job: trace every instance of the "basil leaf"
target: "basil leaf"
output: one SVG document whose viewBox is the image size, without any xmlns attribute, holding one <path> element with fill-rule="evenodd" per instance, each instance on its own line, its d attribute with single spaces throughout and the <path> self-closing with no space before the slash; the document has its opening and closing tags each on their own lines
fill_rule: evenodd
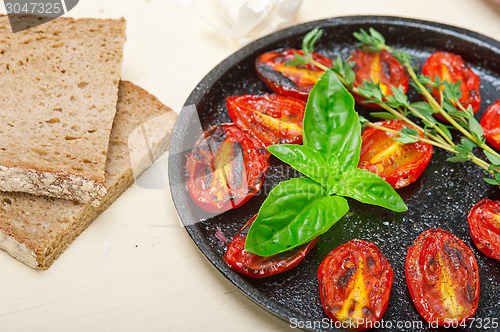
<svg viewBox="0 0 500 332">
<path fill-rule="evenodd" d="M 276 157 L 310 178 L 323 185 L 325 181 L 325 169 L 326 161 L 320 153 L 306 146 L 294 144 L 276 144 L 268 147 L 269 152 Z"/>
<path fill-rule="evenodd" d="M 328 159 L 326 163 L 325 175 L 327 179 L 331 179 L 333 180 L 337 179 L 340 175 L 340 164 L 336 156 L 332 154 Z"/>
<path fill-rule="evenodd" d="M 245 251 L 262 256 L 268 256 L 283 252 L 309 242 L 330 229 L 349 209 L 347 201 L 343 198 L 338 196 L 327 196 L 323 187 L 310 179 L 304 178 L 297 178 L 279 183 L 272 191 L 262 205 L 257 217 L 248 232 L 245 244 Z"/>
<path fill-rule="evenodd" d="M 303 123 L 303 127 L 304 131 L 303 136 L 304 145 L 316 150 L 324 156 L 336 155 L 343 171 L 351 166 L 356 167 L 359 161 L 359 157 L 361 145 L 361 129 L 356 111 L 354 109 L 354 98 L 342 84 L 338 79 L 332 69 L 328 69 L 322 76 L 310 92 L 305 112 Z"/>
<path fill-rule="evenodd" d="M 344 172 L 337 180 L 329 180 L 329 193 L 335 192 L 337 195 L 349 197 L 357 200 L 363 203 L 380 206 L 396 212 L 403 212 L 408 209 L 403 200 L 389 184 L 377 175 L 368 171 L 356 168 L 351 168 Z"/>
</svg>

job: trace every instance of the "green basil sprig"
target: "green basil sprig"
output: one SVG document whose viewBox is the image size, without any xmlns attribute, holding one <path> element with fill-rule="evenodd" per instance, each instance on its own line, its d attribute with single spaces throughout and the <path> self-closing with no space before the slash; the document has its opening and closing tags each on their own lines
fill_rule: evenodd
<svg viewBox="0 0 500 332">
<path fill-rule="evenodd" d="M 339 80 L 333 70 L 327 70 L 310 93 L 306 107 L 303 123 L 303 145 L 272 145 L 267 148 L 272 154 L 309 178 L 296 178 L 282 182 L 272 190 L 260 209 L 258 215 L 248 232 L 245 244 L 245 251 L 262 256 L 268 256 L 287 251 L 310 241 L 329 230 L 349 209 L 348 202 L 343 196 L 352 198 L 361 202 L 381 206 L 397 212 L 407 211 L 407 207 L 402 199 L 388 183 L 374 174 L 357 168 L 360 156 L 361 140 L 361 128 L 358 115 L 354 109 L 354 99 Z"/>
</svg>

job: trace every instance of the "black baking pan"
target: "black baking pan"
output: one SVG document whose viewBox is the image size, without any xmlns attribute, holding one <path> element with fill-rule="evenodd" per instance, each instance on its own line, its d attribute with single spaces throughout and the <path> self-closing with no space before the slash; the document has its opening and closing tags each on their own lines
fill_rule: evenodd
<svg viewBox="0 0 500 332">
<path fill-rule="evenodd" d="M 397 213 L 349 200 L 350 212 L 319 240 L 316 246 L 298 267 L 280 275 L 260 280 L 244 277 L 230 269 L 222 260 L 226 247 L 222 235 L 230 241 L 251 216 L 255 214 L 271 189 L 281 181 L 297 175 L 288 167 L 273 157 L 261 192 L 239 208 L 217 215 L 206 213 L 193 203 L 186 188 L 185 177 L 185 157 L 201 132 L 213 124 L 231 121 L 226 109 L 225 98 L 229 96 L 270 92 L 255 72 L 254 63 L 257 56 L 268 51 L 281 48 L 300 48 L 303 36 L 314 27 L 322 27 L 325 32 L 316 47 L 316 51 L 333 59 L 339 54 L 345 60 L 357 44 L 352 32 L 373 27 L 384 35 L 389 45 L 407 52 L 416 57 L 414 64 L 419 67 L 432 52 L 442 50 L 460 54 L 481 78 L 482 107 L 475 117 L 479 120 L 486 108 L 500 98 L 500 42 L 471 31 L 442 24 L 398 17 L 366 16 L 354 16 L 327 19 L 294 26 L 269 35 L 250 44 L 227 58 L 211 71 L 196 87 L 188 98 L 175 126 L 171 142 L 168 172 L 173 200 L 180 218 L 193 241 L 216 268 L 247 296 L 263 308 L 295 326 L 315 330 L 336 330 L 329 323 L 321 304 L 316 275 L 319 264 L 330 251 L 354 238 L 362 239 L 375 243 L 386 256 L 394 272 L 394 280 L 389 305 L 383 319 L 386 324 L 378 330 L 423 331 L 431 330 L 415 309 L 406 284 L 404 266 L 407 249 L 420 233 L 432 227 L 440 227 L 458 236 L 472 249 L 479 266 L 481 288 L 479 306 L 475 318 L 485 322 L 500 319 L 500 262 L 487 257 L 477 250 L 471 239 L 466 216 L 471 207 L 480 200 L 486 198 L 495 200 L 500 198 L 498 187 L 487 185 L 482 179 L 488 174 L 472 163 L 452 163 L 445 161 L 451 154 L 435 148 L 434 155 L 422 176 L 414 183 L 398 191 L 409 207 L 406 213 Z M 484 326 L 475 321 L 466 330 L 482 330 Z M 368 117 L 368 110 L 361 106 L 356 106 L 361 115 Z M 410 88 L 410 99 L 415 101 L 421 98 Z"/>
</svg>

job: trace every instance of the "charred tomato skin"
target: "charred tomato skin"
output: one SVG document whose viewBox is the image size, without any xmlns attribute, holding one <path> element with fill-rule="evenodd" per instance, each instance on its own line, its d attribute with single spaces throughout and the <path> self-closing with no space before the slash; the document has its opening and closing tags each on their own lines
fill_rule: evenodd
<svg viewBox="0 0 500 332">
<path fill-rule="evenodd" d="M 493 104 L 493 105 L 489 106 L 484 114 L 481 119 L 480 124 L 483 129 L 485 138 L 488 143 L 496 149 L 500 150 L 500 99 Z"/>
<path fill-rule="evenodd" d="M 219 213 L 241 206 L 259 191 L 269 166 L 269 153 L 263 143 L 259 140 L 249 131 L 233 123 L 225 123 L 215 125 L 206 130 L 196 142 L 191 152 L 187 156 L 186 166 L 187 174 L 187 187 L 193 202 L 208 212 Z"/>
<path fill-rule="evenodd" d="M 481 101 L 480 92 L 480 80 L 479 76 L 475 74 L 469 65 L 464 61 L 460 55 L 455 54 L 448 52 L 439 51 L 433 53 L 422 66 L 422 74 L 428 76 L 434 81 L 435 76 L 439 76 L 441 82 L 448 80 L 455 84 L 459 81 L 461 81 L 460 89 L 462 96 L 459 100 L 462 105 L 466 108 L 471 104 L 474 114 L 479 110 Z M 439 103 L 440 95 L 438 88 L 433 88 L 431 93 Z M 434 115 L 441 120 L 445 119 L 439 114 Z"/>
<path fill-rule="evenodd" d="M 472 207 L 468 214 L 467 218 L 469 225 L 471 236 L 477 248 L 485 255 L 495 259 L 500 260 L 500 202 L 487 199 L 483 199 Z"/>
<path fill-rule="evenodd" d="M 319 237 L 308 243 L 286 252 L 270 256 L 259 256 L 248 252 L 244 250 L 244 246 L 248 230 L 257 216 L 255 214 L 247 223 L 243 228 L 233 239 L 228 245 L 224 256 L 224 260 L 229 267 L 243 275 L 253 278 L 263 278 L 275 275 L 289 270 L 297 266 L 313 248 L 318 241 Z"/>
<path fill-rule="evenodd" d="M 476 313 L 479 299 L 479 275 L 477 263 L 471 250 L 456 236 L 440 228 L 432 228 L 420 234 L 409 249 L 405 263 L 405 274 L 410 294 L 417 310 L 426 321 L 443 325 L 450 323 L 454 320 L 459 323 L 465 322 Z"/>
<path fill-rule="evenodd" d="M 387 308 L 393 281 L 393 271 L 385 257 L 377 246 L 370 242 L 355 239 L 340 246 L 329 253 L 319 266 L 317 277 L 319 282 L 320 296 L 325 312 L 330 319 L 341 322 L 351 330 L 362 331 L 369 329 L 375 322 L 380 321 Z M 349 321 L 356 323 L 359 319 L 361 324 L 349 326 Z"/>
<path fill-rule="evenodd" d="M 255 65 L 257 74 L 271 90 L 279 94 L 307 101 L 309 93 L 314 85 L 324 72 L 321 68 L 310 64 L 297 66 L 285 66 L 285 63 L 295 59 L 295 54 L 305 55 L 302 50 L 290 49 L 273 51 L 262 54 L 256 59 Z M 332 60 L 313 51 L 312 55 L 313 59 L 329 68 L 332 67 Z"/>
<path fill-rule="evenodd" d="M 353 83 L 353 87 L 357 87 L 362 86 L 365 80 L 379 83 L 385 97 L 393 95 L 391 87 L 397 88 L 402 85 L 405 95 L 409 85 L 409 75 L 405 68 L 390 52 L 383 50 L 377 52 L 365 50 L 360 48 L 356 48 L 351 55 L 350 62 L 355 62 L 354 70 L 356 77 Z M 363 103 L 366 99 L 355 93 L 353 95 L 357 102 L 369 107 L 376 108 L 381 108 L 376 103 Z"/>
<path fill-rule="evenodd" d="M 416 181 L 426 168 L 433 154 L 433 148 L 431 144 L 420 142 L 405 144 L 392 140 L 399 135 L 371 127 L 367 127 L 362 135 L 362 144 L 358 168 L 365 169 L 378 175 L 390 184 L 393 188 L 398 189 L 408 185 Z M 389 120 L 374 123 L 377 125 L 398 131 L 405 127 L 414 128 L 400 120 Z M 423 133 L 419 131 L 420 137 L 425 137 Z"/>
<path fill-rule="evenodd" d="M 246 95 L 230 97 L 226 98 L 227 107 L 231 119 L 240 126 L 249 130 L 267 146 L 275 144 L 302 144 L 302 125 L 306 103 L 301 100 L 276 94 L 264 94 L 262 95 Z"/>
</svg>

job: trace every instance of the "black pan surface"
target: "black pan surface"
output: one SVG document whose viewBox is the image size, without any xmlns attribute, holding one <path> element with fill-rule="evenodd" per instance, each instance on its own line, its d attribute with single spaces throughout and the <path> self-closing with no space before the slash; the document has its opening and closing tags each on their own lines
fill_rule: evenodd
<svg viewBox="0 0 500 332">
<path fill-rule="evenodd" d="M 388 44 L 406 51 L 416 57 L 415 65 L 420 66 L 431 53 L 439 49 L 460 54 L 481 78 L 482 107 L 475 117 L 479 120 L 486 108 L 500 98 L 500 42 L 464 29 L 431 22 L 395 17 L 367 16 L 333 18 L 302 24 L 277 32 L 254 42 L 229 57 L 211 71 L 195 88 L 184 106 L 197 106 L 194 113 L 189 107 L 180 113 L 171 141 L 168 171 L 172 195 L 177 211 L 189 234 L 203 253 L 220 272 L 245 294 L 263 308 L 295 326 L 315 330 L 332 330 L 321 305 L 316 275 L 319 264 L 330 251 L 354 238 L 370 241 L 376 244 L 386 256 L 395 273 L 389 306 L 383 318 L 385 325 L 375 330 L 427 331 L 431 330 L 415 309 L 407 287 L 404 272 L 404 262 L 408 247 L 420 233 L 432 227 L 440 227 L 458 236 L 472 249 L 478 262 L 481 282 L 481 294 L 476 319 L 466 330 L 482 330 L 488 321 L 490 330 L 496 330 L 494 322 L 500 320 L 500 262 L 487 257 L 477 250 L 471 239 L 466 218 L 469 209 L 482 198 L 500 199 L 499 189 L 482 182 L 487 173 L 472 164 L 447 162 L 450 153 L 435 149 L 433 158 L 423 174 L 415 183 L 398 191 L 410 208 L 406 213 L 397 213 L 349 200 L 350 212 L 319 240 L 317 245 L 298 267 L 281 275 L 259 280 L 243 277 L 226 266 L 222 259 L 226 246 L 220 234 L 231 240 L 250 217 L 254 215 L 269 192 L 278 182 L 298 175 L 273 157 L 261 192 L 241 207 L 218 215 L 208 214 L 197 207 L 190 199 L 185 182 L 185 157 L 200 134 L 198 116 L 203 130 L 214 124 L 231 121 L 225 105 L 225 98 L 229 96 L 270 92 L 258 78 L 254 68 L 254 61 L 261 53 L 280 48 L 300 48 L 303 35 L 318 25 L 326 31 L 318 43 L 316 51 L 333 59 L 339 54 L 346 60 L 357 42 L 351 34 L 361 28 L 373 27 L 385 36 Z M 361 115 L 368 117 L 368 109 L 356 106 Z M 410 88 L 410 98 L 417 101 L 420 97 Z"/>
</svg>

